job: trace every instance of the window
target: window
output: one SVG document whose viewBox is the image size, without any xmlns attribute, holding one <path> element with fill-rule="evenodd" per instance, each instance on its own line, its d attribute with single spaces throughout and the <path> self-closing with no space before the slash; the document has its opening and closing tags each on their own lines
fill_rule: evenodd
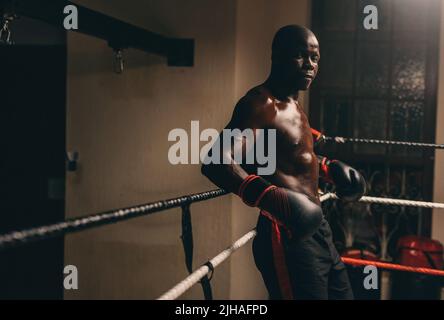
<svg viewBox="0 0 444 320">
<path fill-rule="evenodd" d="M 321 57 L 319 75 L 310 92 L 310 121 L 312 126 L 321 130 L 328 136 L 337 136 L 419 142 L 434 142 L 435 127 L 438 55 L 439 51 L 440 0 L 390 0 L 368 1 L 346 0 L 314 0 L 313 5 L 312 27 L 320 42 Z M 431 200 L 433 184 L 433 160 L 434 150 L 367 144 L 330 144 L 326 145 L 322 151 L 331 158 L 338 158 L 360 169 L 368 181 L 369 195 L 388 197 Z M 370 206 L 355 204 L 344 205 L 339 203 L 328 209 L 336 239 L 347 246 L 360 244 L 376 248 L 384 260 L 393 257 L 397 238 L 406 234 L 430 235 L 431 212 L 423 209 L 402 207 Z M 378 8 L 378 30 L 365 30 L 363 26 L 364 7 L 370 4 Z"/>
</svg>

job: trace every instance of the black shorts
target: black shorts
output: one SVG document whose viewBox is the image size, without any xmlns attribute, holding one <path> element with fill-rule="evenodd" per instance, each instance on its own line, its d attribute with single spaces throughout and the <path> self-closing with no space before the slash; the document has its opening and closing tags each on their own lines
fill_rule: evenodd
<svg viewBox="0 0 444 320">
<path fill-rule="evenodd" d="M 333 243 L 331 230 L 327 221 L 324 218 L 319 228 L 313 236 L 305 240 L 293 242 L 284 236 L 284 231 L 282 231 L 282 245 L 289 288 L 292 293 L 292 298 L 297 300 L 326 299 L 353 299 L 353 294 L 346 268 L 341 259 Z M 277 269 L 283 269 L 276 266 L 276 249 L 272 243 L 272 221 L 260 214 L 257 225 L 257 235 L 253 242 L 253 253 L 256 265 L 261 273 L 269 294 L 270 299 L 276 300 L 285 298 L 283 294 L 282 283 L 278 281 Z"/>
</svg>

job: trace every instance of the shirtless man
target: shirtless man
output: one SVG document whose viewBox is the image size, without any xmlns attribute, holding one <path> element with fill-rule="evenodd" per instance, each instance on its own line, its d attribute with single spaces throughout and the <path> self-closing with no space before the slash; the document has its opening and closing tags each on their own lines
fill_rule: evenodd
<svg viewBox="0 0 444 320">
<path fill-rule="evenodd" d="M 256 264 L 262 275 L 271 299 L 354 299 L 346 270 L 333 244 L 331 230 L 323 215 L 318 194 L 318 181 L 319 175 L 335 184 L 337 195 L 346 200 L 356 200 L 365 193 L 365 181 L 358 171 L 337 160 L 332 161 L 315 155 L 313 147 L 314 143 L 313 134 L 317 132 L 310 128 L 307 117 L 298 102 L 298 90 L 307 90 L 317 74 L 320 57 L 319 44 L 314 34 L 306 28 L 294 24 L 281 28 L 275 35 L 272 46 L 272 67 L 268 79 L 262 84 L 252 89 L 237 103 L 227 129 L 276 129 L 276 170 L 272 175 L 264 176 L 256 175 L 257 166 L 234 162 L 233 155 L 237 148 L 242 148 L 244 156 L 252 146 L 243 139 L 238 143 L 232 143 L 231 149 L 223 152 L 221 157 L 230 159 L 222 164 L 207 164 L 202 166 L 202 173 L 218 186 L 240 196 L 247 205 L 254 206 L 261 209 L 257 225 L 257 235 L 253 243 L 253 252 Z"/>
</svg>

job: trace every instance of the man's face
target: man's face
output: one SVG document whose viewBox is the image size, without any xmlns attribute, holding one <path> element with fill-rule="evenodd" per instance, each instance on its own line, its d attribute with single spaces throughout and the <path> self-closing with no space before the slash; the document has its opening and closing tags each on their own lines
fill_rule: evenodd
<svg viewBox="0 0 444 320">
<path fill-rule="evenodd" d="M 295 45 L 290 51 L 288 56 L 280 61 L 283 74 L 286 80 L 293 85 L 296 85 L 299 90 L 307 90 L 316 76 L 318 71 L 318 64 L 320 57 L 319 45 L 315 35 L 310 35 L 303 40 L 295 41 Z"/>
</svg>

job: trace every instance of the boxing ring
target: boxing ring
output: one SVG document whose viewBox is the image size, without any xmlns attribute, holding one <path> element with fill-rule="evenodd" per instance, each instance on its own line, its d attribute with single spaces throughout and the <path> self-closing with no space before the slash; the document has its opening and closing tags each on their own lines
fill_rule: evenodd
<svg viewBox="0 0 444 320">
<path fill-rule="evenodd" d="M 185 254 L 186 266 L 190 274 L 169 290 L 158 297 L 158 300 L 171 300 L 176 299 L 196 284 L 200 282 L 203 288 L 205 299 L 212 300 L 210 281 L 215 268 L 233 255 L 233 253 L 247 244 L 256 236 L 256 230 L 253 229 L 241 237 L 224 250 L 193 271 L 192 262 L 193 247 L 190 205 L 194 203 L 217 198 L 230 193 L 221 189 L 216 189 L 200 193 L 185 195 L 174 198 L 109 211 L 66 220 L 56 223 L 17 231 L 13 231 L 0 235 L 0 250 L 26 245 L 30 243 L 85 230 L 115 223 L 175 208 L 182 207 L 182 238 Z M 343 263 L 355 266 L 361 266 L 372 265 L 385 270 L 393 270 L 438 276 L 444 276 L 444 270 L 408 266 L 378 261 L 342 257 Z M 400 206 L 419 207 L 433 209 L 444 209 L 444 203 L 429 202 L 377 197 L 364 196 L 357 201 L 362 203 Z M 338 143 L 353 142 L 358 143 L 409 144 L 413 147 L 430 147 L 438 149 L 444 149 L 444 145 L 389 141 L 365 139 L 342 139 L 324 137 L 328 140 L 333 140 Z M 320 194 L 320 201 L 324 202 L 338 199 L 335 193 Z"/>
<path fill-rule="evenodd" d="M 18 246 L 50 238 L 114 223 L 137 217 L 144 216 L 174 208 L 181 207 L 185 216 L 189 213 L 189 205 L 193 203 L 213 199 L 228 194 L 226 190 L 218 189 L 195 194 L 187 195 L 136 206 L 115 210 L 74 219 L 70 219 L 57 223 L 8 233 L 0 235 L 0 249 Z M 215 268 L 230 257 L 236 251 L 244 246 L 256 236 L 256 230 L 254 229 L 244 235 L 227 248 L 194 271 L 187 277 L 157 299 L 162 300 L 169 300 L 176 299 L 197 283 L 203 279 L 207 285 L 211 278 L 207 275 L 213 273 Z M 376 261 L 341 257 L 344 263 L 352 265 L 373 265 L 383 269 L 413 272 L 438 276 L 444 276 L 444 270 L 439 270 L 428 268 L 418 268 Z M 365 203 L 375 203 L 389 205 L 394 205 L 444 209 L 444 203 L 439 203 L 363 196 L 359 201 Z M 327 193 L 320 196 L 321 202 L 338 199 L 334 193 Z"/>
</svg>

